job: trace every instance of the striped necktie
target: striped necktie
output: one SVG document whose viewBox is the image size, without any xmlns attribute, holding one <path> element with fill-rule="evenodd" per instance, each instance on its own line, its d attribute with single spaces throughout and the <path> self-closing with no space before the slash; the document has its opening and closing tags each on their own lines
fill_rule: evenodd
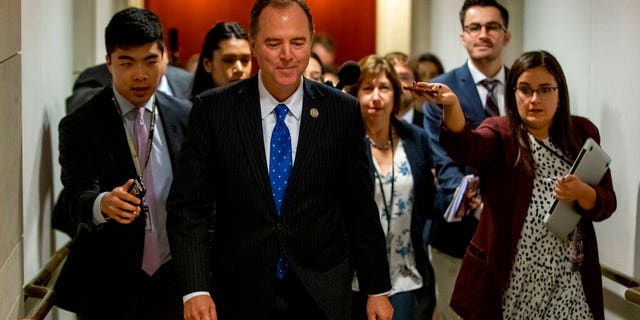
<svg viewBox="0 0 640 320">
<path fill-rule="evenodd" d="M 499 116 L 500 114 L 499 109 L 494 92 L 495 87 L 499 84 L 499 80 L 491 80 L 487 78 L 481 81 L 481 84 L 486 88 L 488 92 L 486 97 L 485 108 L 489 116 Z"/>
<path fill-rule="evenodd" d="M 155 193 L 153 188 L 152 161 L 147 161 L 146 157 L 149 140 L 149 132 L 144 120 L 145 107 L 139 107 L 136 111 L 136 117 L 134 127 L 137 149 L 136 151 L 138 155 L 146 189 L 146 193 L 141 206 L 144 210 L 146 221 L 142 266 L 142 270 L 151 276 L 155 273 L 162 263 L 160 255 L 160 241 L 158 237 L 158 233 L 156 227 L 153 223 L 158 218 L 153 216 L 149 209 L 149 204 L 154 202 Z"/>
</svg>

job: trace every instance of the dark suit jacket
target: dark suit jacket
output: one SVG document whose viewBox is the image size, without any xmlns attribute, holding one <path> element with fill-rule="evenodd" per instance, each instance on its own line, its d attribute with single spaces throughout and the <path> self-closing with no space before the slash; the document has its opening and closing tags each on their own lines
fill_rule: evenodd
<svg viewBox="0 0 640 320">
<path fill-rule="evenodd" d="M 422 235 L 426 219 L 431 215 L 435 190 L 434 181 L 431 169 L 432 157 L 427 136 L 423 129 L 393 117 L 391 121 L 401 139 L 404 141 L 404 148 L 411 170 L 413 181 L 413 188 L 414 198 L 413 209 L 411 213 L 411 224 L 410 228 L 413 247 L 415 254 L 416 264 L 423 278 L 424 285 L 426 285 L 428 275 L 427 270 L 429 263 L 427 254 L 423 244 Z M 369 153 L 372 178 L 374 180 L 374 170 L 373 159 L 369 148 L 368 153 Z"/>
<path fill-rule="evenodd" d="M 78 232 L 72 241 L 70 253 L 56 284 L 56 305 L 72 311 L 84 313 L 117 308 L 127 305 L 128 299 L 136 290 L 138 284 L 134 280 L 140 271 L 144 242 L 144 219 L 137 219 L 131 225 L 121 225 L 113 220 L 96 227 L 92 221 L 92 207 L 97 196 L 102 192 L 109 191 L 136 176 L 122 120 L 112 100 L 113 95 L 112 86 L 108 86 L 86 104 L 61 120 L 59 127 L 61 175 L 66 195 L 67 209 L 78 228 Z M 180 151 L 190 107 L 190 102 L 174 98 L 156 91 L 159 112 L 172 162 L 172 168 L 176 168 L 176 158 Z"/>
<path fill-rule="evenodd" d="M 425 127 L 424 126 L 424 113 L 420 111 L 416 110 L 414 110 L 414 115 L 411 123 L 421 128 Z"/>
<path fill-rule="evenodd" d="M 73 94 L 67 98 L 66 103 L 67 113 L 70 113 L 88 101 L 92 97 L 99 92 L 105 87 L 111 83 L 111 75 L 105 63 L 87 68 L 79 75 L 74 84 L 73 89 Z M 184 99 L 188 99 L 194 75 L 182 69 L 168 64 L 165 74 L 168 82 L 173 92 L 174 96 Z"/>
<path fill-rule="evenodd" d="M 429 244 L 439 250 L 453 257 L 462 258 L 468 244 L 476 229 L 478 221 L 473 215 L 468 215 L 460 222 L 447 223 L 443 216 L 446 209 L 451 201 L 456 188 L 464 176 L 468 174 L 478 174 L 472 168 L 466 167 L 451 159 L 441 146 L 439 140 L 442 109 L 439 105 L 424 103 L 425 119 L 424 126 L 429 136 L 429 141 L 432 148 L 434 161 L 438 183 L 434 205 L 432 226 L 430 231 Z M 465 117 L 472 127 L 477 127 L 487 116 L 481 100 L 467 64 L 466 63 L 460 67 L 434 78 L 429 82 L 437 82 L 446 84 L 457 95 Z"/>
<path fill-rule="evenodd" d="M 305 79 L 302 117 L 296 155 L 281 212 L 278 218 L 271 190 L 265 156 L 258 90 L 257 76 L 226 87 L 218 88 L 195 97 L 182 156 L 168 200 L 168 230 L 172 253 L 182 281 L 184 294 L 196 291 L 208 291 L 212 294 L 220 319 L 256 319 L 269 314 L 273 303 L 277 256 L 280 249 L 285 252 L 296 275 L 329 319 L 348 319 L 351 305 L 351 281 L 355 264 L 364 292 L 379 293 L 391 290 L 384 238 L 372 193 L 372 181 L 364 144 L 364 129 L 357 100 L 332 88 Z M 216 204 L 214 246 L 210 262 L 207 250 L 206 219 Z M 318 111 L 317 118 L 310 115 L 312 107 Z"/>
<path fill-rule="evenodd" d="M 533 188 L 533 178 L 526 174 L 521 164 L 514 166 L 518 153 L 507 117 L 493 117 L 486 120 L 473 133 L 468 126 L 463 133 L 454 134 L 444 129 L 441 136 L 441 143 L 453 158 L 479 169 L 484 205 L 478 228 L 465 254 L 452 297 L 451 306 L 463 319 L 502 319 L 502 297 L 507 287 L 510 276 L 517 245 L 527 214 Z M 580 270 L 582 282 L 589 307 L 595 318 L 599 320 L 604 319 L 601 276 L 595 232 L 591 221 L 600 221 L 609 217 L 616 210 L 616 199 L 612 184 L 611 175 L 608 170 L 599 185 L 593 186 L 597 192 L 596 206 L 593 210 L 580 212 L 582 216 L 581 222 L 585 258 Z M 600 138 L 597 128 L 585 118 L 573 117 L 574 127 L 580 138 L 585 140 L 588 136 L 599 142 Z"/>
<path fill-rule="evenodd" d="M 66 109 L 68 114 L 72 112 L 87 102 L 111 83 L 111 75 L 105 63 L 103 63 L 86 69 L 79 75 L 74 84 L 73 89 L 73 94 L 66 99 Z M 175 96 L 184 99 L 188 99 L 193 79 L 193 75 L 179 68 L 169 65 L 165 73 L 169 84 Z M 66 191 L 63 189 L 60 194 L 54 208 L 52 215 L 52 227 L 56 229 L 64 232 L 72 238 L 75 234 L 77 227 L 69 217 L 67 210 L 66 197 Z"/>
</svg>

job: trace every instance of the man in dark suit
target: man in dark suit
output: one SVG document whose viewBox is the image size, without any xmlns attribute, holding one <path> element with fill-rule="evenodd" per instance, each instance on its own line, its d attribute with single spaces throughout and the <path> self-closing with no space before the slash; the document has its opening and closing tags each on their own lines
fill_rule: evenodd
<svg viewBox="0 0 640 320">
<path fill-rule="evenodd" d="M 304 0 L 257 0 L 251 12 L 251 47 L 260 69 L 257 76 L 195 97 L 182 155 L 168 201 L 168 229 L 172 252 L 181 282 L 186 319 L 350 319 L 352 276 L 356 268 L 362 291 L 369 294 L 367 310 L 371 319 L 391 319 L 392 310 L 386 294 L 391 288 L 383 234 L 372 193 L 373 186 L 364 144 L 364 129 L 356 99 L 328 86 L 304 79 L 302 75 L 308 63 L 313 27 L 311 14 Z M 207 250 L 207 217 L 216 206 L 213 250 L 210 256 Z"/>
<path fill-rule="evenodd" d="M 508 30 L 508 11 L 494 0 L 466 0 L 460 12 L 462 31 L 460 38 L 468 53 L 470 59 L 462 66 L 429 81 L 444 83 L 457 95 L 465 116 L 475 128 L 488 116 L 504 115 L 504 87 L 507 70 L 503 64 L 502 55 L 503 48 L 510 41 L 510 34 Z M 458 318 L 449 305 L 454 284 L 464 255 L 478 224 L 477 218 L 472 214 L 467 215 L 459 222 L 448 222 L 442 217 L 452 199 L 455 190 L 465 175 L 476 173 L 470 168 L 464 167 L 452 160 L 439 144 L 440 124 L 443 109 L 437 105 L 424 103 L 425 117 L 424 127 L 427 131 L 432 149 L 438 183 L 433 213 L 434 215 L 429 237 L 430 256 L 436 279 L 436 294 L 437 308 L 441 319 L 454 319 Z M 492 91 L 483 84 L 492 82 Z"/>
<path fill-rule="evenodd" d="M 111 84 L 112 77 L 106 64 L 103 63 L 86 69 L 79 75 L 74 84 L 72 95 L 66 98 L 66 110 L 67 114 L 71 113 L 82 105 L 86 103 L 94 96 Z M 193 80 L 193 75 L 186 71 L 168 64 L 168 58 L 164 54 L 163 63 L 166 67 L 161 79 L 158 90 L 168 95 L 188 100 Z M 65 200 L 65 190 L 62 190 L 56 202 L 52 216 L 52 227 L 64 232 L 72 238 L 78 228 L 69 217 Z"/>
<path fill-rule="evenodd" d="M 188 101 L 175 99 L 156 90 L 162 74 L 162 60 L 165 53 L 162 28 L 157 16 L 145 9 L 128 8 L 115 14 L 105 30 L 107 66 L 113 77 L 113 81 L 79 109 L 62 119 L 59 125 L 61 176 L 66 191 L 68 210 L 79 227 L 71 246 L 69 255 L 56 284 L 56 306 L 78 313 L 78 319 L 182 319 L 181 299 L 178 293 L 174 266 L 171 260 L 165 226 L 166 215 L 165 204 L 191 107 Z M 139 190 L 146 189 L 146 194 L 133 195 L 129 190 L 135 182 L 134 177 L 145 185 L 136 185 Z"/>
<path fill-rule="evenodd" d="M 111 83 L 112 78 L 110 73 L 106 64 L 100 64 L 86 69 L 79 75 L 74 84 L 72 95 L 66 99 L 66 108 L 67 114 L 78 108 L 96 94 Z M 168 64 L 168 58 L 163 58 L 163 63 L 166 67 L 159 85 L 158 90 L 172 96 L 188 100 L 193 78 L 192 74 L 180 68 Z"/>
</svg>

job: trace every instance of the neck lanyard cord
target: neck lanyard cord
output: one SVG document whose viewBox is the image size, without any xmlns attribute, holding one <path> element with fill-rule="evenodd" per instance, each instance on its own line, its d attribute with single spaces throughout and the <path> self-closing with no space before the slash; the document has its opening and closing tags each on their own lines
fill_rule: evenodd
<svg viewBox="0 0 640 320">
<path fill-rule="evenodd" d="M 395 174 L 395 161 L 394 156 L 395 156 L 393 139 L 391 129 L 390 127 L 389 133 L 391 142 L 392 157 L 391 176 L 391 185 L 390 200 L 388 204 L 387 202 L 386 195 L 384 190 L 383 185 L 382 179 L 378 171 L 374 167 L 376 180 L 377 180 L 379 185 L 383 200 L 385 217 L 387 221 L 387 234 L 386 232 L 387 239 L 390 235 L 391 217 L 392 213 L 390 209 L 393 205 L 394 196 Z"/>
<path fill-rule="evenodd" d="M 142 177 L 144 172 L 140 169 L 145 169 L 149 163 L 150 155 L 152 147 L 156 116 L 155 113 L 157 102 L 154 98 L 154 102 L 152 108 L 152 113 L 147 145 L 146 152 L 144 167 L 140 168 L 139 160 L 138 155 L 133 144 L 132 139 L 127 130 L 125 128 L 125 132 L 127 139 L 129 147 L 137 174 Z M 112 100 L 114 105 L 124 124 L 124 118 L 117 99 L 113 95 Z"/>
<path fill-rule="evenodd" d="M 537 142 L 539 144 L 548 151 L 554 155 L 566 164 L 570 166 L 572 166 L 572 161 L 568 160 L 567 158 L 555 151 L 550 147 L 546 145 L 543 141 L 536 139 L 535 139 Z"/>
</svg>

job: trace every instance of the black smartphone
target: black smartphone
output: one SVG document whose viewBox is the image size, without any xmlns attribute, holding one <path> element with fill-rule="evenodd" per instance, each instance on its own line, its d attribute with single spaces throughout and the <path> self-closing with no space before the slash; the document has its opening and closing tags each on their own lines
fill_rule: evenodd
<svg viewBox="0 0 640 320">
<path fill-rule="evenodd" d="M 403 89 L 407 90 L 412 91 L 419 95 L 426 95 L 434 97 L 438 95 L 438 90 L 432 89 L 426 89 L 420 88 L 416 86 L 416 83 L 412 83 L 414 84 L 410 86 L 403 86 Z"/>
<path fill-rule="evenodd" d="M 131 186 L 128 191 L 130 193 L 137 197 L 142 201 L 142 200 L 146 193 L 146 189 L 142 180 L 142 176 L 137 176 L 134 180 L 133 184 Z"/>
</svg>

